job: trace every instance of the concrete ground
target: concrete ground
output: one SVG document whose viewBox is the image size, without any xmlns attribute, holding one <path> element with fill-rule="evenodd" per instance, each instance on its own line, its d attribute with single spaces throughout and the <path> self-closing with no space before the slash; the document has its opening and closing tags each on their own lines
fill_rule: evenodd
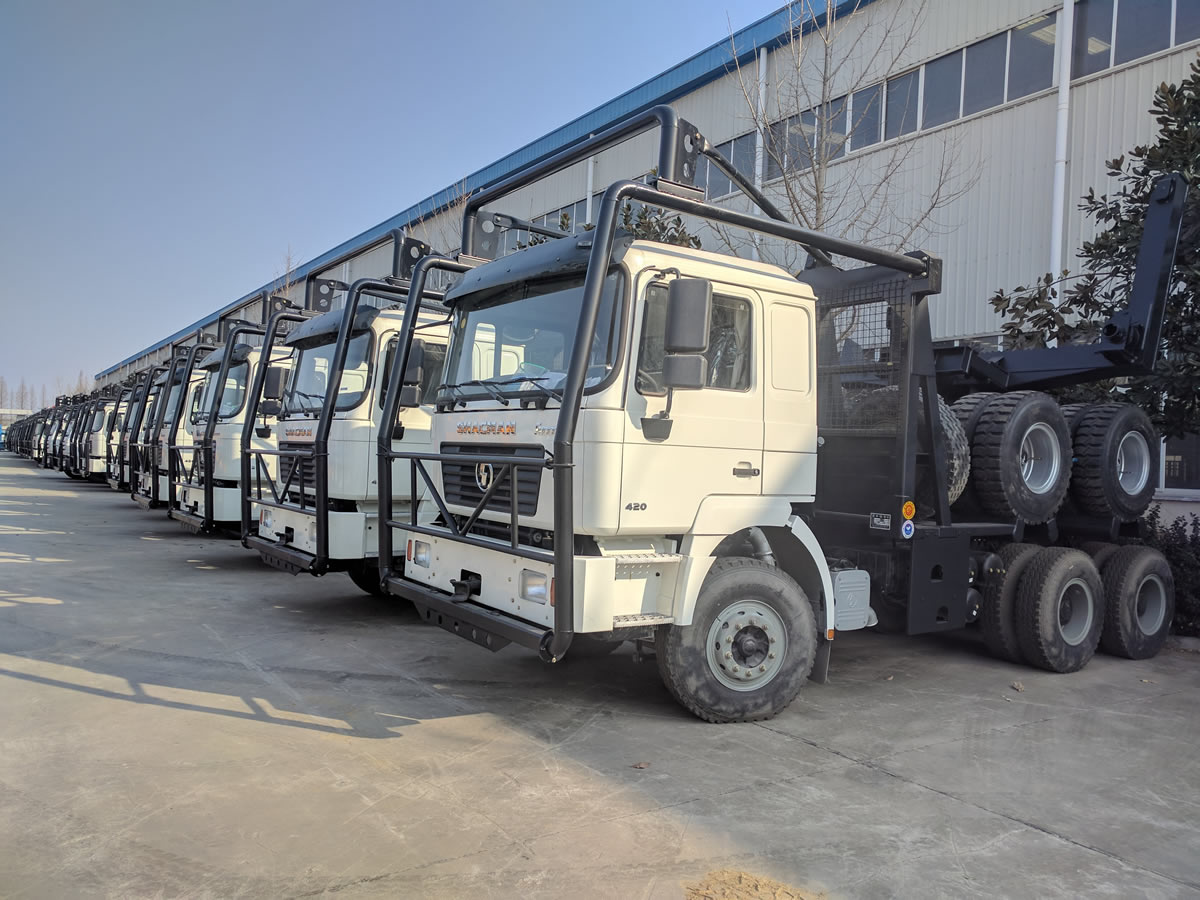
<svg viewBox="0 0 1200 900">
<path fill-rule="evenodd" d="M 811 685 L 784 715 L 759 725 L 711 726 L 693 719 L 669 699 L 652 664 L 636 664 L 629 649 L 604 659 L 549 665 L 514 647 L 494 655 L 418 621 L 407 605 L 365 597 L 342 575 L 296 578 L 265 568 L 235 541 L 199 537 L 111 492 L 0 453 L 0 896 L 12 897 L 677 897 L 717 869 L 776 879 L 801 897 L 1175 897 L 1200 895 L 1199 655 L 1175 651 L 1140 664 L 1099 655 L 1081 674 L 1057 676 L 995 662 L 968 639 L 906 639 L 859 632 L 838 637 L 829 685 Z M 695 889 L 688 896 L 739 896 Z"/>
</svg>

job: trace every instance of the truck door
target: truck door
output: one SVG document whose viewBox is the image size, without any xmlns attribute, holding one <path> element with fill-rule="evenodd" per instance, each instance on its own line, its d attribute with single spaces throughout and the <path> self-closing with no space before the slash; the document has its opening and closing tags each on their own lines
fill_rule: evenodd
<svg viewBox="0 0 1200 900">
<path fill-rule="evenodd" d="M 669 418 L 666 422 L 652 418 L 666 408 L 667 396 L 662 383 L 663 347 L 667 297 L 666 282 L 651 281 L 640 286 L 634 325 L 633 357 L 626 397 L 627 415 L 623 456 L 620 526 L 623 533 L 667 533 L 688 531 L 703 499 L 713 495 L 760 495 L 764 440 L 762 372 L 762 300 L 754 291 L 714 284 L 709 326 L 707 385 L 702 390 L 675 391 Z"/>
</svg>

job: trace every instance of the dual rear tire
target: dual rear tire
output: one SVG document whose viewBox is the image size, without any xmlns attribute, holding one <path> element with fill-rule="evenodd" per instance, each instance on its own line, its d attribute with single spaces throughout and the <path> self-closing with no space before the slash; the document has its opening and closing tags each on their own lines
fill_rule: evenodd
<svg viewBox="0 0 1200 900">
<path fill-rule="evenodd" d="M 1094 557 L 1082 550 L 1060 547 L 1041 548 L 1025 544 L 1012 544 L 999 551 L 1007 571 L 988 590 L 981 616 L 981 628 L 985 644 L 996 657 L 1011 662 L 1022 662 L 1050 671 L 1063 673 L 1081 670 L 1100 647 L 1110 654 L 1133 659 L 1147 659 L 1157 654 L 1165 642 L 1174 613 L 1174 586 L 1170 568 L 1162 553 L 1144 546 L 1093 545 Z"/>
</svg>

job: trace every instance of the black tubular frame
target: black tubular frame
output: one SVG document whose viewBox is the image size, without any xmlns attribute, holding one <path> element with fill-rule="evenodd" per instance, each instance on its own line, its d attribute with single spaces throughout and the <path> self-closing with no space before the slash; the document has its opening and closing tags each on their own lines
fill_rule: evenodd
<svg viewBox="0 0 1200 900">
<path fill-rule="evenodd" d="M 355 282 L 348 291 L 335 343 L 334 354 L 311 449 L 298 450 L 251 450 L 255 460 L 255 501 L 260 505 L 313 515 L 316 525 L 316 553 L 307 568 L 315 575 L 324 574 L 329 568 L 328 536 L 329 528 L 329 498 L 328 443 L 354 320 L 360 298 L 365 295 L 403 300 L 409 296 L 407 286 L 380 279 L 364 278 Z M 281 487 L 277 488 L 274 479 L 270 480 L 271 500 L 264 499 L 261 482 L 264 456 L 273 456 L 279 459 L 282 474 L 282 458 L 312 459 L 314 475 L 314 504 L 309 508 L 302 464 L 294 465 Z M 299 506 L 286 502 L 293 478 L 300 475 L 298 489 L 300 501 Z M 260 537 L 250 539 L 256 549 L 269 551 L 276 543 Z M 294 558 L 297 552 L 289 547 L 288 558 Z"/>
<path fill-rule="evenodd" d="M 679 118 L 670 106 L 656 106 L 470 197 L 465 208 L 462 230 L 462 256 L 474 258 L 474 235 L 479 207 L 658 124 L 661 128 L 657 188 L 630 181 L 617 181 L 604 192 L 591 242 L 578 325 L 563 390 L 551 456 L 535 463 L 551 470 L 553 486 L 553 567 L 555 584 L 554 629 L 546 630 L 458 597 L 452 598 L 383 571 L 392 562 L 390 529 L 395 526 L 513 555 L 518 538 L 517 520 L 510 521 L 510 546 L 462 533 L 421 461 L 443 461 L 441 453 L 392 452 L 380 438 L 380 564 L 384 587 L 467 626 L 476 625 L 538 650 L 543 659 L 553 662 L 563 657 L 574 636 L 573 560 L 575 554 L 573 472 L 574 437 L 585 386 L 587 358 L 595 330 L 606 275 L 610 267 L 622 202 L 632 200 L 798 243 L 823 263 L 833 253 L 930 281 L 940 280 L 940 261 L 923 254 L 907 255 L 880 249 L 806 229 L 782 220 L 782 214 L 751 185 L 750 197 L 773 218 L 768 219 L 706 204 L 690 184 L 698 154 L 717 160 L 722 171 L 734 171 L 691 124 Z M 384 518 L 383 473 L 396 458 L 410 460 L 410 479 L 422 476 L 447 524 L 443 531 Z M 394 370 L 405 371 L 413 323 L 405 324 Z M 515 483 L 517 466 L 512 457 L 497 457 Z M 384 413 L 394 415 L 398 390 L 389 390 Z M 473 523 L 489 499 L 487 495 L 468 520 Z M 472 457 L 475 462 L 495 462 L 489 457 Z M 398 387 L 392 377 L 388 388 Z"/>
<path fill-rule="evenodd" d="M 275 342 L 281 322 L 302 322 L 312 317 L 314 313 L 301 311 L 294 307 L 287 307 L 272 314 L 267 323 L 261 347 L 260 362 L 254 373 L 252 384 L 247 395 L 245 416 L 240 441 L 240 478 L 241 540 L 244 547 L 251 548 L 249 541 L 253 535 L 251 524 L 251 475 L 252 439 L 260 405 L 260 399 L 267 371 L 270 367 Z M 261 478 L 261 457 L 255 457 L 256 464 L 260 466 L 257 478 Z"/>
<path fill-rule="evenodd" d="M 202 349 L 211 350 L 211 346 L 197 343 L 187 347 L 177 347 L 166 367 L 166 375 L 160 395 L 161 401 L 155 411 L 154 421 L 149 423 L 143 435 L 151 438 L 139 445 L 141 449 L 140 459 L 144 465 L 147 452 L 150 460 L 151 492 L 147 495 L 134 488 L 134 500 L 139 496 L 149 501 L 152 508 L 158 507 L 162 501 L 159 488 L 161 445 L 160 436 L 163 428 L 178 419 L 178 411 L 186 402 L 187 384 L 185 372 L 190 372 L 190 368 L 197 352 Z M 168 409 L 171 392 L 177 380 L 181 388 L 173 410 Z M 187 366 L 182 372 L 181 365 Z"/>
<path fill-rule="evenodd" d="M 121 420 L 120 428 L 116 430 L 116 441 L 115 458 L 110 459 L 108 483 L 111 488 L 118 491 L 127 489 L 128 483 L 125 479 L 125 469 L 128 463 L 126 451 L 126 438 L 130 433 L 129 428 L 136 409 L 140 402 L 140 393 L 145 392 L 143 387 L 148 369 L 131 375 L 125 388 L 129 394 L 124 397 L 125 407 Z M 113 470 L 114 463 L 116 468 L 114 479 Z M 114 418 L 113 427 L 117 424 Z"/>
<path fill-rule="evenodd" d="M 416 331 L 420 302 L 406 304 L 405 313 L 397 339 L 396 351 L 384 390 L 380 430 L 377 438 L 378 558 L 380 582 L 385 585 L 392 575 L 393 547 L 392 528 L 399 527 L 424 533 L 416 520 L 419 505 L 418 470 L 431 491 L 440 511 L 453 529 L 453 522 L 428 474 L 415 458 L 410 462 L 410 523 L 395 523 L 392 481 L 392 461 L 399 458 L 409 458 L 404 452 L 392 450 L 392 430 L 398 416 L 402 381 L 410 358 L 411 344 Z M 409 287 L 414 297 L 422 296 L 429 271 L 436 270 L 455 273 L 467 272 L 474 266 L 448 257 L 430 255 L 419 260 L 413 270 Z M 514 507 L 517 492 L 513 489 Z M 505 459 L 503 464 L 508 465 L 512 461 Z"/>
<path fill-rule="evenodd" d="M 137 419 L 130 433 L 129 450 L 129 490 L 131 498 L 136 500 L 140 493 L 138 484 L 144 463 L 144 449 L 145 443 L 142 439 L 148 426 L 145 421 L 147 412 L 152 403 L 151 396 L 153 392 L 155 379 L 166 373 L 170 366 L 170 363 L 157 365 L 151 368 L 146 380 L 144 394 L 137 413 Z M 169 391 L 169 378 L 162 385 Z M 156 419 L 160 407 L 156 407 L 154 411 Z"/>
<path fill-rule="evenodd" d="M 214 496 L 213 471 L 213 435 L 216 424 L 216 412 L 220 407 L 231 358 L 236 347 L 236 338 L 243 333 L 263 334 L 261 327 L 247 322 L 238 322 L 230 331 L 224 343 L 225 351 L 220 365 L 216 393 L 205 427 L 203 439 L 197 440 L 194 435 L 191 445 L 177 444 L 178 430 L 186 412 L 186 387 L 179 397 L 182 406 L 171 427 L 168 437 L 168 516 L 186 523 L 195 518 L 181 508 L 177 499 L 178 487 L 193 486 L 198 454 L 203 458 L 202 481 L 205 503 L 205 514 L 201 522 L 195 523 L 199 532 L 206 533 L 212 530 L 214 525 L 212 510 Z M 189 361 L 183 377 L 185 386 L 191 379 L 197 363 L 202 361 L 193 354 Z M 183 453 L 189 449 L 192 453 L 190 466 L 184 464 Z M 269 301 L 265 293 L 261 300 L 265 304 Z M 209 356 L 216 347 L 209 347 Z"/>
</svg>

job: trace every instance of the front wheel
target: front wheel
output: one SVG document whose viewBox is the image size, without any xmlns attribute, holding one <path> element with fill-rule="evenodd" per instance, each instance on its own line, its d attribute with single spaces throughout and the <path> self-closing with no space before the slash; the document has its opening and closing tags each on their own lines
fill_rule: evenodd
<svg viewBox="0 0 1200 900">
<path fill-rule="evenodd" d="M 788 706 L 795 698 L 810 674 L 816 654 L 817 633 L 811 605 L 803 590 L 787 573 L 762 561 L 745 558 L 720 558 L 714 563 L 701 588 L 691 626 L 659 626 L 656 633 L 656 653 L 661 679 L 678 702 L 701 719 L 716 723 L 755 721 L 772 718 Z"/>
<path fill-rule="evenodd" d="M 380 597 L 387 596 L 382 588 L 378 565 L 372 560 L 367 560 L 358 564 L 352 565 L 347 569 L 347 574 L 355 585 L 369 595 Z"/>
</svg>

